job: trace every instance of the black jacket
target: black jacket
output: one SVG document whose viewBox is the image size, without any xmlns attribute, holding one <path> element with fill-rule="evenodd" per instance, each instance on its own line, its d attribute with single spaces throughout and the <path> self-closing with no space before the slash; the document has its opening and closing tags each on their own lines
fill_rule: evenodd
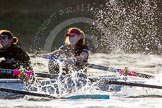
<svg viewBox="0 0 162 108">
<path fill-rule="evenodd" d="M 0 58 L 3 57 L 6 59 L 0 62 L 0 68 L 4 68 L 15 69 L 20 69 L 21 65 L 22 67 L 23 68 L 28 70 L 32 70 L 32 69 L 30 65 L 30 59 L 26 52 L 21 49 L 18 45 L 13 44 L 13 46 L 12 44 L 9 48 L 5 49 L 1 49 L 0 52 Z"/>
</svg>

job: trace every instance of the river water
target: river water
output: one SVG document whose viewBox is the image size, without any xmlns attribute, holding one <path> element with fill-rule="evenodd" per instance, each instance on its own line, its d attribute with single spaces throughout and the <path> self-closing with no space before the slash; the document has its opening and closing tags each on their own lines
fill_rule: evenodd
<svg viewBox="0 0 162 108">
<path fill-rule="evenodd" d="M 73 100 L 63 99 L 43 100 L 38 99 L 30 100 L 25 97 L 24 98 L 16 99 L 0 99 L 0 107 L 3 108 L 31 108 L 35 107 L 40 108 L 72 108 L 70 107 L 77 108 L 101 108 L 99 107 L 106 108 L 131 108 L 129 107 L 136 108 L 161 108 L 162 102 L 162 90 L 146 88 L 134 87 L 129 87 L 123 86 L 122 90 L 118 92 L 98 91 L 96 91 L 96 93 L 108 94 L 110 95 L 110 99 L 109 100 L 105 100 L 99 99 L 101 100 L 89 99 Z M 146 79 L 142 78 L 132 77 L 133 79 L 137 79 L 143 81 L 147 84 L 157 85 L 162 86 L 162 78 L 161 80 L 162 74 L 161 66 L 162 62 L 162 56 L 158 55 L 154 55 L 134 54 L 125 54 L 119 53 L 121 54 L 114 53 L 108 54 L 98 53 L 96 54 L 90 54 L 90 56 L 89 63 L 90 63 L 118 68 L 122 68 L 127 67 L 131 70 L 134 70 L 141 73 L 145 73 L 155 75 L 155 79 Z M 41 58 L 32 58 L 32 62 L 35 71 L 44 72 L 48 71 L 48 60 Z M 112 72 L 107 72 L 94 69 L 88 69 L 88 75 L 91 76 L 100 76 L 109 74 Z M 90 91 L 85 91 L 85 93 L 86 93 Z M 145 97 L 141 96 L 145 94 Z M 95 90 L 93 91 L 95 94 Z"/>
</svg>

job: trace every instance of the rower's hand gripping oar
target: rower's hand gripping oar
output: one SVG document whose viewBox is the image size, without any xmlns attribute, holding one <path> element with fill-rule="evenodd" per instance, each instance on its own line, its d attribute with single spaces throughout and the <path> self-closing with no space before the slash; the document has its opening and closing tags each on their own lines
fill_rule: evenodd
<svg viewBox="0 0 162 108">
<path fill-rule="evenodd" d="M 110 67 L 103 66 L 94 64 L 87 63 L 88 67 L 95 69 L 97 69 L 107 71 L 114 72 L 118 72 L 123 75 L 136 76 L 144 78 L 154 78 L 154 76 L 146 74 L 135 72 L 137 71 L 131 71 L 127 69 L 127 67 L 124 69 L 118 69 Z M 57 61 L 61 62 L 65 62 L 65 59 L 53 57 L 54 56 L 48 56 L 46 59 Z"/>
</svg>

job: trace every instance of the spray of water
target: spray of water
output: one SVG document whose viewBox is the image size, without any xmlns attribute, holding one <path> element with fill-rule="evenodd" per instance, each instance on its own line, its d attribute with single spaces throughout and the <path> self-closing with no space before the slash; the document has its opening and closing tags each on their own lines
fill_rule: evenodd
<svg viewBox="0 0 162 108">
<path fill-rule="evenodd" d="M 161 45 L 160 36 L 158 35 L 159 25 L 158 23 L 160 19 L 159 15 L 160 13 L 158 9 L 157 3 L 159 3 L 155 0 L 133 0 L 135 1 L 127 0 L 129 1 L 121 0 L 109 0 L 105 5 L 103 9 L 99 10 L 99 12 L 94 12 L 96 19 L 97 29 L 101 31 L 101 43 L 100 47 L 104 50 L 101 50 L 105 52 L 105 48 L 107 52 L 114 51 L 124 51 L 130 53 L 144 52 L 145 53 L 161 53 Z"/>
<path fill-rule="evenodd" d="M 90 93 L 93 91 L 91 90 L 95 90 L 93 85 L 89 82 L 88 83 L 87 75 L 85 73 L 85 69 L 84 69 L 77 71 L 74 69 L 75 70 L 70 70 L 70 73 L 68 74 L 63 74 L 65 73 L 63 69 L 63 67 L 64 67 L 62 62 L 59 62 L 59 73 L 58 78 L 54 79 L 44 80 L 37 80 L 32 84 L 26 85 L 25 89 L 29 91 L 35 91 L 33 92 L 43 93 L 58 97 L 67 96 L 72 95 L 77 93 L 77 94 Z M 31 99 L 31 98 L 28 97 L 28 100 Z M 33 101 L 34 97 L 32 97 L 32 98 Z M 25 98 L 27 99 L 26 96 Z"/>
<path fill-rule="evenodd" d="M 161 43 L 160 38 L 158 33 L 159 27 L 158 23 L 159 19 L 159 13 L 158 9 L 157 2 L 156 0 L 137 0 L 133 1 L 115 0 L 110 0 L 105 4 L 104 8 L 98 11 L 94 12 L 97 26 L 96 27 L 100 32 L 100 47 L 101 51 L 107 52 L 114 51 L 122 51 L 132 53 L 142 52 L 147 53 L 161 53 Z M 57 81 L 44 84 L 40 83 L 34 85 L 34 88 L 30 87 L 31 90 L 35 90 L 39 92 L 44 92 L 48 94 L 56 94 L 61 93 L 59 94 L 65 95 L 77 91 L 77 92 L 80 90 L 85 92 L 87 91 L 83 88 L 78 89 L 78 77 L 76 77 L 76 72 L 75 72 L 70 76 L 65 78 L 63 77 L 59 77 L 62 78 Z M 129 91 L 129 94 L 137 95 L 144 94 L 148 94 L 149 90 L 144 90 L 140 88 L 136 88 L 138 92 L 134 92 L 134 89 L 126 87 L 128 88 L 122 88 L 122 93 Z M 83 86 L 89 88 L 86 90 L 92 90 L 87 86 Z M 135 93 L 137 94 L 132 94 Z"/>
<path fill-rule="evenodd" d="M 126 87 L 122 87 L 121 91 L 117 94 L 120 95 L 128 97 L 133 97 L 131 96 L 136 97 L 142 97 L 146 96 L 144 97 L 148 96 L 152 96 L 153 98 L 153 96 L 157 97 L 157 96 L 161 97 L 162 91 L 161 89 L 147 88 L 143 87 L 145 88 L 137 87 L 128 87 L 124 86 Z M 144 84 L 148 84 L 161 86 L 162 85 L 162 81 L 161 79 L 162 75 L 161 73 L 156 76 L 154 77 L 156 78 L 150 79 L 145 81 Z"/>
</svg>

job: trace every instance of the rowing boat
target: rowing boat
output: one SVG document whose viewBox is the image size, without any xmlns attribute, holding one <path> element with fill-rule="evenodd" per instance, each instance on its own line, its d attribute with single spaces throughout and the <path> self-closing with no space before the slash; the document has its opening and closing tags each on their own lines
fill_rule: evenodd
<svg viewBox="0 0 162 108">
<path fill-rule="evenodd" d="M 23 82 L 19 79 L 0 79 L 0 86 L 1 90 L 3 88 L 8 91 L 8 90 L 12 90 L 17 91 L 15 90 L 19 91 L 23 91 L 24 86 L 25 87 Z M 109 99 L 109 95 L 97 94 L 86 94 L 82 95 L 76 95 L 64 97 L 59 98 L 61 99 Z M 0 97 L 3 98 L 7 99 L 16 98 L 20 98 L 24 97 L 24 94 L 18 94 L 20 93 L 16 94 L 18 93 L 15 94 L 15 92 L 13 93 L 14 92 L 9 93 L 11 92 L 7 92 L 1 91 L 0 93 Z M 45 83 L 49 82 L 49 80 L 42 80 L 41 82 Z"/>
<path fill-rule="evenodd" d="M 25 86 L 22 80 L 18 79 L 0 79 L 0 88 L 4 88 L 18 90 L 22 90 L 26 87 Z M 95 83 L 97 84 L 93 84 L 93 85 L 98 87 L 100 90 L 105 91 L 120 91 L 123 86 L 121 85 L 112 85 L 101 83 Z M 108 76 L 93 77 L 89 77 L 89 79 L 92 79 L 97 80 L 95 79 L 102 80 L 124 80 L 119 77 L 116 77 L 113 75 L 114 76 L 110 75 Z M 19 95 L 14 93 L 0 92 L 0 97 L 5 98 L 13 98 L 17 97 L 16 98 L 22 97 L 25 95 Z M 71 97 L 72 99 L 75 98 L 96 98 L 94 97 L 98 98 L 101 97 L 99 98 L 103 97 L 99 95 L 84 95 L 79 96 L 75 96 Z M 53 83 L 54 81 L 54 79 L 47 79 L 43 80 L 40 80 L 42 83 L 43 84 L 51 82 Z M 142 82 L 140 81 L 134 80 L 131 82 Z"/>
</svg>

